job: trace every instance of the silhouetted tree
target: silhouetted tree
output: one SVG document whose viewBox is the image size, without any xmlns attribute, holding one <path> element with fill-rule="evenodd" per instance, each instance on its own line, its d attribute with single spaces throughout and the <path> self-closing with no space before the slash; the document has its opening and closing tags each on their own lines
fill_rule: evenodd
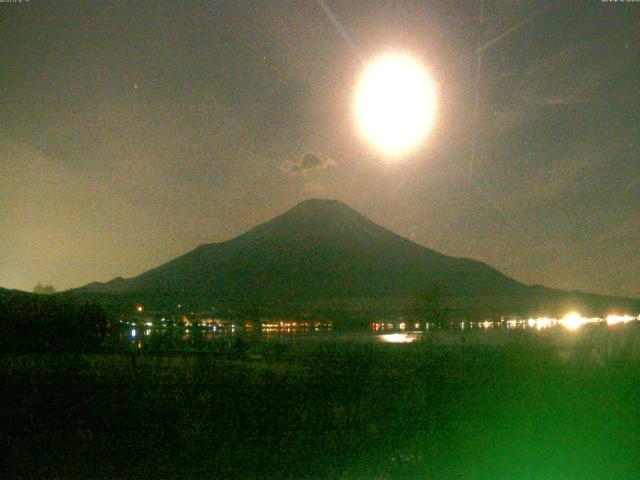
<svg viewBox="0 0 640 480">
<path fill-rule="evenodd" d="M 42 285 L 39 281 L 38 284 L 34 287 L 33 292 L 37 294 L 46 295 L 52 294 L 56 292 L 55 288 L 51 285 Z"/>
<path fill-rule="evenodd" d="M 413 316 L 419 319 L 432 323 L 443 324 L 450 320 L 451 316 L 451 296 L 449 290 L 443 285 L 436 284 L 431 286 L 422 293 L 416 297 L 412 309 Z"/>
</svg>

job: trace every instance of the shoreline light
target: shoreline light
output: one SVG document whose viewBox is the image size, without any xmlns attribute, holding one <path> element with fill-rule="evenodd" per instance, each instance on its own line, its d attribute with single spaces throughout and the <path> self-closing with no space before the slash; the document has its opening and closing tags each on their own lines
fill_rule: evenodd
<svg viewBox="0 0 640 480">
<path fill-rule="evenodd" d="M 573 312 L 566 315 L 560 322 L 562 326 L 570 330 L 576 330 L 583 325 L 583 318 L 578 314 Z"/>
<path fill-rule="evenodd" d="M 618 315 L 612 314 L 607 316 L 606 320 L 608 325 L 613 325 L 621 323 L 626 323 L 635 320 L 635 317 L 628 315 Z"/>
</svg>

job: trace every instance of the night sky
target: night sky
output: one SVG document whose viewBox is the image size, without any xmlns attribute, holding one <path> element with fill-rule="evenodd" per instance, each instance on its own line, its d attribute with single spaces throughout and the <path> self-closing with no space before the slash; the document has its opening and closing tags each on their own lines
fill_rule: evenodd
<svg viewBox="0 0 640 480">
<path fill-rule="evenodd" d="M 334 24 L 316 1 L 188 2 L 29 2 L 0 4 L 0 287 L 31 290 L 37 282 L 51 283 L 59 290 L 120 276 L 131 277 L 205 243 L 229 239 L 311 197 L 337 198 L 385 227 L 442 253 L 479 259 L 524 282 L 640 298 L 640 3 L 487 1 L 479 40 L 479 3 L 469 1 L 413 2 L 356 2 L 325 0 L 340 25 Z M 424 64 L 437 84 L 438 110 L 429 137 L 412 154 L 393 159 L 373 150 L 358 134 L 353 113 L 354 88 L 368 59 L 392 50 L 405 51 Z M 483 44 L 476 152 L 472 175 L 470 165 L 474 120 L 476 46 Z"/>
</svg>

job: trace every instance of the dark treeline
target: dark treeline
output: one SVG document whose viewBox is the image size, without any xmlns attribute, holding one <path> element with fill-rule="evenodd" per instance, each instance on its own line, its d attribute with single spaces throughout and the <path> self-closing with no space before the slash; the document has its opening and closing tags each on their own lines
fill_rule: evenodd
<svg viewBox="0 0 640 480">
<path fill-rule="evenodd" d="M 0 299 L 0 352 L 6 353 L 47 352 L 94 352 L 100 349 L 107 330 L 107 315 L 102 307 L 94 303 L 76 304 L 49 296 L 27 295 L 17 295 Z"/>
<path fill-rule="evenodd" d="M 640 300 L 608 297 L 578 292 L 567 292 L 534 286 L 524 293 L 516 295 L 504 294 L 466 296 L 452 290 L 445 284 L 434 284 L 426 286 L 410 297 L 348 298 L 339 297 L 326 299 L 288 301 L 258 297 L 241 300 L 205 296 L 184 292 L 130 292 L 119 294 L 87 292 L 70 292 L 56 293 L 55 297 L 73 303 L 98 303 L 115 316 L 126 316 L 133 312 L 136 305 L 143 305 L 145 312 L 159 312 L 170 315 L 183 315 L 208 312 L 215 317 L 243 320 L 256 320 L 262 318 L 285 318 L 325 320 L 343 324 L 367 324 L 374 320 L 404 317 L 409 321 L 424 321 L 444 323 L 485 319 L 500 320 L 502 316 L 524 318 L 545 316 L 559 318 L 574 310 L 583 315 L 604 317 L 612 313 L 637 314 L 640 310 Z"/>
</svg>

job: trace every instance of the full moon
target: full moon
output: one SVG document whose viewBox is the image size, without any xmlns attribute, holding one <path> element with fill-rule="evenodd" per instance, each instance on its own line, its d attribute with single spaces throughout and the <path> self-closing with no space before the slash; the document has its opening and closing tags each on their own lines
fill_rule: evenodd
<svg viewBox="0 0 640 480">
<path fill-rule="evenodd" d="M 399 156 L 407 153 L 416 148 L 427 134 L 433 122 L 436 108 L 436 99 L 435 86 L 424 68 L 410 56 L 402 54 L 391 54 L 380 57 L 367 66 L 357 86 L 355 106 L 356 117 L 361 133 L 373 147 L 391 156 Z"/>
</svg>

